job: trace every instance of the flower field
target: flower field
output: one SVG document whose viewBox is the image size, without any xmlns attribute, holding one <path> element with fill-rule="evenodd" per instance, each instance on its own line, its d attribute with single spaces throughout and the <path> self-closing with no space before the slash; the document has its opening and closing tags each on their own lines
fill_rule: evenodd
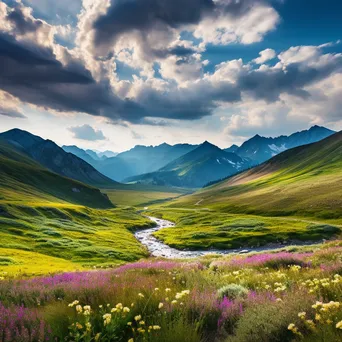
<svg viewBox="0 0 342 342">
<path fill-rule="evenodd" d="M 67 273 L 32 278 L 18 279 L 4 273 L 0 275 L 0 341 L 66 341 L 183 342 L 211 341 L 244 342 L 308 341 L 336 342 L 342 340 L 342 244 L 338 241 L 313 248 L 306 247 L 298 252 L 283 251 L 242 256 L 208 257 L 187 261 L 172 261 L 152 259 L 124 265 L 117 268 Z"/>
</svg>

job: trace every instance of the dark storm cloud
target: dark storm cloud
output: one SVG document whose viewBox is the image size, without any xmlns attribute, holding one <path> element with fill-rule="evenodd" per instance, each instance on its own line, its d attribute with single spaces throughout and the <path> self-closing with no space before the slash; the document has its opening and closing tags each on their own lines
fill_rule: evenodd
<svg viewBox="0 0 342 342">
<path fill-rule="evenodd" d="M 39 20 L 35 20 L 29 17 L 24 14 L 22 6 L 20 4 L 16 4 L 12 11 L 8 14 L 7 19 L 14 25 L 15 29 L 15 33 L 22 35 L 33 32 L 36 32 L 43 24 L 43 22 Z"/>
<path fill-rule="evenodd" d="M 105 83 L 97 83 L 92 77 L 89 71 L 85 69 L 83 65 L 76 61 L 72 61 L 68 65 L 64 65 L 55 58 L 55 56 L 50 49 L 38 46 L 31 42 L 22 43 L 18 41 L 13 37 L 5 33 L 0 33 L 0 88 L 19 98 L 20 100 L 40 106 L 57 110 L 58 111 L 77 111 L 91 114 L 116 117 L 130 111 L 144 113 L 137 105 L 129 101 L 123 101 L 115 96 L 111 91 L 110 86 Z"/>
<path fill-rule="evenodd" d="M 304 98 L 310 97 L 310 93 L 304 89 L 304 88 L 324 79 L 335 73 L 342 73 L 342 56 L 337 56 L 328 63 L 317 64 L 316 67 L 303 65 L 303 63 L 294 63 L 287 66 L 286 70 L 278 69 L 274 69 L 266 71 L 252 71 L 240 75 L 236 86 L 243 91 L 249 92 L 257 99 L 263 99 L 272 102 L 278 100 L 281 93 L 286 93 Z"/>
<path fill-rule="evenodd" d="M 240 17 L 250 10 L 253 5 L 268 2 L 261 0 L 221 0 L 221 1 L 207 0 L 112 0 L 110 6 L 105 14 L 100 16 L 93 24 L 95 31 L 95 38 L 94 43 L 95 47 L 109 47 L 113 45 L 122 34 L 136 31 L 143 36 L 148 34 L 152 29 L 165 30 L 180 27 L 184 25 L 198 24 L 203 18 L 211 16 L 216 17 L 222 15 L 226 15 L 234 17 Z M 173 52 L 177 55 L 177 53 L 190 53 L 186 50 L 181 50 L 176 48 Z"/>
</svg>

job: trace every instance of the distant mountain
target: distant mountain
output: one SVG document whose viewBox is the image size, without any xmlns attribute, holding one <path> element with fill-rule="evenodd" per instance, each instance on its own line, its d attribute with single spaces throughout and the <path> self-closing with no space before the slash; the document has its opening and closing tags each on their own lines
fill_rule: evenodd
<svg viewBox="0 0 342 342">
<path fill-rule="evenodd" d="M 135 182 L 149 184 L 174 186 L 185 187 L 201 187 L 211 181 L 230 175 L 247 168 L 251 165 L 249 160 L 240 157 L 233 153 L 226 152 L 208 142 L 205 142 L 195 149 L 188 153 L 171 162 L 157 171 L 126 179 L 127 182 Z"/>
<path fill-rule="evenodd" d="M 103 194 L 97 189 L 74 180 L 59 175 L 47 169 L 31 158 L 27 154 L 23 152 L 20 143 L 18 148 L 9 144 L 3 140 L 0 140 L 0 201 L 4 200 L 10 203 L 22 203 L 26 204 L 40 203 L 72 203 L 97 208 L 109 208 L 113 207 L 107 196 Z M 25 140 L 22 135 L 17 139 L 22 143 L 32 147 L 39 143 L 40 139 L 34 136 L 29 136 Z M 1 206 L 0 208 L 0 217 L 1 215 Z"/>
<path fill-rule="evenodd" d="M 45 140 L 28 132 L 18 129 L 14 129 L 0 134 L 0 140 L 5 141 L 10 144 L 36 161 L 40 164 L 52 171 L 60 175 L 80 181 L 87 184 L 102 187 L 111 187 L 117 184 L 116 182 L 104 176 L 93 167 L 82 159 L 71 153 L 66 152 L 56 144 L 50 140 Z"/>
<path fill-rule="evenodd" d="M 280 153 L 292 148 L 316 142 L 330 136 L 336 132 L 324 127 L 316 126 L 309 128 L 311 129 L 295 133 L 289 136 L 282 136 L 274 138 L 269 138 L 256 135 L 236 149 L 234 146 L 235 151 L 239 156 L 253 160 L 254 164 L 259 164 L 267 160 Z"/>
<path fill-rule="evenodd" d="M 239 148 L 240 147 L 234 144 L 232 146 L 226 149 L 224 149 L 225 152 L 236 153 L 236 152 Z"/>
<path fill-rule="evenodd" d="M 86 152 L 93 156 L 92 152 L 93 153 L 95 153 L 98 157 L 100 159 L 105 159 L 114 157 L 118 155 L 118 153 L 116 152 L 111 151 L 107 150 L 102 152 L 101 151 L 91 150 L 86 150 Z"/>
<path fill-rule="evenodd" d="M 165 143 L 155 147 L 151 146 L 143 146 L 139 145 L 128 151 L 119 154 L 113 158 L 109 158 L 93 164 L 100 172 L 109 177 L 118 181 L 122 181 L 125 178 L 145 173 L 156 171 L 170 162 L 191 151 L 197 147 L 197 146 L 186 144 L 180 144 L 172 146 Z"/>
<path fill-rule="evenodd" d="M 69 153 L 71 153 L 78 157 L 82 159 L 91 165 L 97 160 L 101 160 L 100 159 L 95 152 L 93 156 L 88 152 L 74 145 L 70 146 L 68 146 L 64 145 L 63 147 L 62 145 L 63 150 Z"/>
<path fill-rule="evenodd" d="M 228 179 L 182 199 L 182 205 L 193 206 L 201 199 L 201 205 L 207 208 L 214 207 L 220 202 L 220 208 L 226 212 L 230 212 L 246 214 L 308 216 L 320 219 L 342 219 L 342 131 L 318 142 L 290 149 L 276 156 L 262 164 Z"/>
</svg>

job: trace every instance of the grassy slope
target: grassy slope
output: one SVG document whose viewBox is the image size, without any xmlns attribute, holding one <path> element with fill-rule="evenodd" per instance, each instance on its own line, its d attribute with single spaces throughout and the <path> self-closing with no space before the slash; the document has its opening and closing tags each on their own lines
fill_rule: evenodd
<svg viewBox="0 0 342 342">
<path fill-rule="evenodd" d="M 185 197 L 171 205 L 178 206 L 184 206 L 196 208 L 195 204 L 200 200 L 200 207 L 206 207 L 225 212 L 242 213 L 276 216 L 292 215 L 322 219 L 335 219 L 342 223 L 342 133 L 338 133 L 320 142 L 290 150 L 272 158 L 269 162 L 209 188 L 204 189 L 193 195 Z"/>
<path fill-rule="evenodd" d="M 46 256 L 57 258 L 68 269 L 78 269 L 83 266 L 121 262 L 135 260 L 147 255 L 145 248 L 141 246 L 130 231 L 132 228 L 150 226 L 150 222 L 130 210 L 114 209 L 112 203 L 99 190 L 70 179 L 62 177 L 43 168 L 31 159 L 23 155 L 7 145 L 1 144 L 0 149 L 0 221 L 1 258 L 9 253 L 15 254 L 9 264 L 0 264 L 0 271 L 11 270 L 20 270 L 25 273 L 35 273 L 38 269 L 30 260 L 37 259 L 37 255 L 43 254 L 44 265 L 52 261 L 51 272 L 62 269 L 55 260 L 51 261 Z M 74 192 L 71 188 L 76 188 L 81 192 Z M 20 250 L 28 253 L 20 254 Z"/>
<path fill-rule="evenodd" d="M 213 247 L 221 248 L 250 245 L 254 246 L 271 242 L 280 242 L 288 240 L 316 240 L 322 238 L 327 238 L 339 231 L 334 227 L 342 224 L 342 189 L 341 185 L 342 177 L 342 133 L 339 133 L 320 142 L 284 152 L 263 165 L 248 171 L 209 188 L 204 189 L 192 195 L 183 197 L 165 205 L 161 208 L 155 210 L 153 214 L 160 215 L 177 223 L 177 228 L 171 230 L 165 229 L 154 234 L 172 246 L 184 248 Z"/>
</svg>

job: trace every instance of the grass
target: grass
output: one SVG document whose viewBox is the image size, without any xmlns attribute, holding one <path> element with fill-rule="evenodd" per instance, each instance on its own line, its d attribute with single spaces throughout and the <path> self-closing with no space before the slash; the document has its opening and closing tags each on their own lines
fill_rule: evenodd
<svg viewBox="0 0 342 342">
<path fill-rule="evenodd" d="M 234 255 L 222 257 L 212 256 L 186 262 L 157 260 L 143 261 L 108 270 L 86 271 L 29 279 L 7 279 L 6 275 L 0 281 L 0 338 L 4 341 L 21 341 L 66 340 L 83 342 L 96 341 L 173 342 L 185 341 L 194 342 L 216 341 L 221 342 L 284 342 L 305 341 L 338 342 L 342 336 L 342 275 L 342 241 L 331 243 L 297 252 L 260 253 L 243 256 Z"/>
<path fill-rule="evenodd" d="M 126 206 L 143 207 L 157 204 L 169 201 L 170 200 L 181 196 L 184 194 L 179 190 L 175 190 L 171 188 L 160 189 L 163 191 L 158 191 L 159 187 L 155 190 L 153 189 L 141 190 L 134 190 L 134 186 L 133 189 L 117 190 L 102 190 L 107 194 L 109 198 L 115 205 L 122 206 Z"/>
<path fill-rule="evenodd" d="M 87 267 L 98 265 L 110 265 L 137 260 L 148 255 L 147 250 L 135 239 L 132 230 L 151 226 L 151 222 L 129 209 L 94 209 L 80 206 L 59 204 L 40 206 L 31 206 L 7 204 L 1 206 L 0 256 L 3 256 L 3 249 L 8 249 L 28 252 L 22 255 L 21 262 L 25 255 L 28 259 L 23 264 L 29 264 L 31 258 L 35 257 L 37 253 L 58 259 L 70 268 L 72 263 L 74 268 Z M 14 265 L 0 265 L 0 270 L 5 271 L 9 270 Z M 43 259 L 44 268 L 47 260 Z"/>
<path fill-rule="evenodd" d="M 339 227 L 334 225 L 313 221 L 296 218 L 265 217 L 253 215 L 245 215 L 224 213 L 216 211 L 204 210 L 192 210 L 169 208 L 158 208 L 149 210 L 149 215 L 163 218 L 175 222 L 177 226 L 171 229 L 165 228 L 153 234 L 170 246 L 180 249 L 188 249 L 193 250 L 214 248 L 219 249 L 228 249 L 244 247 L 257 247 L 270 244 L 280 244 L 292 242 L 300 243 L 309 242 L 318 242 L 324 239 L 328 239 L 338 235 L 342 232 Z"/>
<path fill-rule="evenodd" d="M 84 269 L 80 264 L 60 258 L 24 250 L 2 248 L 0 251 L 0 276 L 4 274 L 9 277 L 19 278 L 25 276 L 38 276 L 57 273 L 75 271 L 80 271 Z"/>
</svg>

